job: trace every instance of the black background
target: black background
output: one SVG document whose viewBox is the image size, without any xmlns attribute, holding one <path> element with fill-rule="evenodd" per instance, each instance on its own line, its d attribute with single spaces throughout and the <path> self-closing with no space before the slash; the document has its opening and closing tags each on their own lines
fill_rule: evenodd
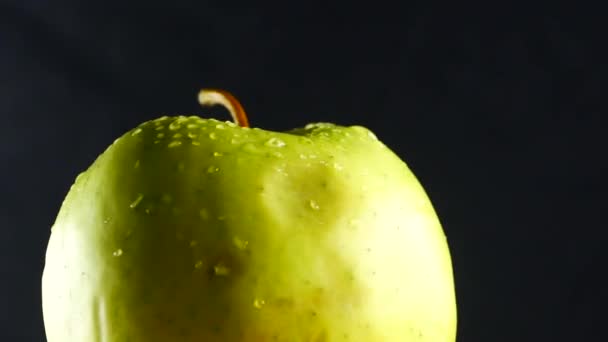
<svg viewBox="0 0 608 342">
<path fill-rule="evenodd" d="M 140 122 L 165 114 L 211 115 L 197 106 L 196 93 L 200 87 L 221 87 L 234 93 L 246 107 L 253 125 L 270 130 L 284 130 L 316 121 L 366 125 L 409 164 L 427 190 L 439 214 L 451 247 L 459 306 L 459 341 L 607 341 L 605 308 L 608 303 L 606 272 L 608 228 L 602 216 L 607 212 L 605 95 L 608 77 L 602 10 L 555 3 L 519 6 L 511 3 L 476 5 L 430 3 L 392 7 L 374 1 L 354 5 L 284 1 L 280 7 L 232 6 L 220 2 L 182 1 L 160 6 L 152 2 L 22 1 L 0 1 L 0 281 L 0 341 L 44 341 L 40 292 L 40 281 L 46 245 L 56 213 L 75 176 L 87 167 L 114 139 Z M 226 113 L 219 110 L 211 114 L 227 120 Z"/>
</svg>

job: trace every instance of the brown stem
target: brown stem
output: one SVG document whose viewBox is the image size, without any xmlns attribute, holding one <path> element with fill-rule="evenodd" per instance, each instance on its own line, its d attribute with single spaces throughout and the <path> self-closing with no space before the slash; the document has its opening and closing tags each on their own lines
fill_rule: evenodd
<svg viewBox="0 0 608 342">
<path fill-rule="evenodd" d="M 230 93 L 226 91 L 218 89 L 202 89 L 198 94 L 198 101 L 201 106 L 207 106 L 222 105 L 229 111 L 235 123 L 242 127 L 249 127 L 248 119 L 242 106 L 236 98 Z"/>
</svg>

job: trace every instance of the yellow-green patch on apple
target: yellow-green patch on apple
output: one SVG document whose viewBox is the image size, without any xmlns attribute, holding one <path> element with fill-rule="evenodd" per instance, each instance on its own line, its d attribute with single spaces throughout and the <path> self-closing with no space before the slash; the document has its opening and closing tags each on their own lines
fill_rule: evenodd
<svg viewBox="0 0 608 342">
<path fill-rule="evenodd" d="M 282 133 L 247 127 L 246 117 L 237 101 L 226 92 L 208 91 L 201 94 L 201 104 L 221 103 L 230 109 L 238 124 L 191 116 L 163 117 L 141 124 L 115 141 L 74 183 L 62 206 L 51 233 L 43 278 L 43 309 L 48 342 L 289 341 L 384 341 L 455 341 L 456 309 L 450 254 L 441 225 L 425 192 L 406 164 L 365 128 L 319 123 Z"/>
</svg>

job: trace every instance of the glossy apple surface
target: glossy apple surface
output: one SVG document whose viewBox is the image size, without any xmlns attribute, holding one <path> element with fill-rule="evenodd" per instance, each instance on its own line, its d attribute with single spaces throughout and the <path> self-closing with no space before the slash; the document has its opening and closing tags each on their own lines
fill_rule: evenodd
<svg viewBox="0 0 608 342">
<path fill-rule="evenodd" d="M 365 128 L 316 124 L 284 133 L 239 127 L 232 123 L 194 117 L 164 117 L 141 124 L 116 141 L 75 181 L 61 208 L 51 233 L 43 279 L 43 309 L 48 342 L 290 341 L 374 341 L 393 342 L 416 341 L 455 342 L 456 308 L 451 263 L 445 236 L 427 195 L 407 165 Z"/>
</svg>

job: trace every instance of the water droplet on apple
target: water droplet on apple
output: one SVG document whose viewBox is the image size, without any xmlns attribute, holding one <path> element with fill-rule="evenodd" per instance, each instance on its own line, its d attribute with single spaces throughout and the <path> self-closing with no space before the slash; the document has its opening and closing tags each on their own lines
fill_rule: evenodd
<svg viewBox="0 0 608 342">
<path fill-rule="evenodd" d="M 199 136 L 198 135 L 192 132 L 188 132 L 187 136 L 189 136 L 187 137 L 191 139 L 195 139 Z"/>
<path fill-rule="evenodd" d="M 154 144 L 159 144 L 160 142 L 160 140 L 156 140 L 155 139 Z"/>
<path fill-rule="evenodd" d="M 123 250 L 119 248 L 119 249 L 116 250 L 111 254 L 115 257 L 119 257 L 123 255 Z"/>
<path fill-rule="evenodd" d="M 303 159 L 307 159 L 307 156 L 306 155 L 301 153 L 300 155 L 299 153 L 299 158 L 305 160 Z"/>
<path fill-rule="evenodd" d="M 207 173 L 215 173 L 219 171 L 219 167 L 217 167 L 212 165 L 207 168 Z"/>
<path fill-rule="evenodd" d="M 199 126 L 197 124 L 191 123 L 187 125 L 187 128 L 190 129 L 197 129 Z"/>
<path fill-rule="evenodd" d="M 134 163 L 134 168 L 139 168 L 140 166 L 140 160 L 136 160 L 135 165 Z"/>
<path fill-rule="evenodd" d="M 210 135 L 208 135 L 211 140 L 213 140 L 217 139 L 217 137 L 216 133 L 212 132 L 210 133 L 208 134 Z"/>
<path fill-rule="evenodd" d="M 191 141 L 191 144 L 195 146 L 199 146 L 200 144 L 200 142 L 198 141 L 193 141 L 195 140 Z"/>
<path fill-rule="evenodd" d="M 334 162 L 333 165 L 334 169 L 338 170 L 339 171 L 343 170 L 343 166 L 340 164 L 336 162 Z"/>
<path fill-rule="evenodd" d="M 199 210 L 199 216 L 202 220 L 206 220 L 205 221 L 209 219 L 209 213 L 207 209 L 203 208 Z"/>
<path fill-rule="evenodd" d="M 189 245 L 190 247 L 194 247 L 198 245 L 198 241 L 194 240 L 190 241 Z"/>
<path fill-rule="evenodd" d="M 230 143 L 234 145 L 240 142 L 235 138 L 231 138 L 230 142 L 232 142 Z"/>
<path fill-rule="evenodd" d="M 214 266 L 214 274 L 218 276 L 227 276 L 229 275 L 231 271 L 230 268 L 225 265 L 225 264 L 220 262 Z"/>
<path fill-rule="evenodd" d="M 237 126 L 234 122 L 230 121 L 226 121 L 225 124 L 230 127 L 237 127 Z"/>
<path fill-rule="evenodd" d="M 154 129 L 158 131 L 165 129 L 165 126 L 161 125 L 159 125 Z"/>
<path fill-rule="evenodd" d="M 178 139 L 176 138 L 181 138 L 182 136 L 182 134 L 181 133 L 177 133 L 172 136 L 172 137 Z"/>
<path fill-rule="evenodd" d="M 247 144 L 243 145 L 242 149 L 246 152 L 254 154 L 259 154 L 260 152 L 258 148 L 252 143 L 245 143 Z"/>
<path fill-rule="evenodd" d="M 173 141 L 168 144 L 169 149 L 170 148 L 172 148 L 177 147 L 182 145 L 182 142 L 180 141 Z"/>
<path fill-rule="evenodd" d="M 215 157 L 219 157 L 223 155 L 221 152 L 216 152 L 218 151 L 214 152 L 213 151 L 213 156 Z"/>
<path fill-rule="evenodd" d="M 287 144 L 284 141 L 278 138 L 274 137 L 272 137 L 265 142 L 265 145 L 271 147 L 283 147 Z"/>
<path fill-rule="evenodd" d="M 271 155 L 277 158 L 283 158 L 283 154 L 281 152 L 275 151 L 271 153 Z"/>
<path fill-rule="evenodd" d="M 203 268 L 203 261 L 201 260 L 197 260 L 199 261 L 196 261 L 194 265 L 195 269 L 199 269 Z"/>
<path fill-rule="evenodd" d="M 216 129 L 220 129 L 221 131 L 221 129 L 225 129 L 225 125 L 220 123 L 221 124 L 217 124 L 215 127 Z"/>
<path fill-rule="evenodd" d="M 132 209 L 134 209 L 140 204 L 144 197 L 144 195 L 140 193 L 140 195 L 139 193 L 133 202 L 130 202 L 132 203 L 128 206 Z"/>
<path fill-rule="evenodd" d="M 175 120 L 177 121 L 174 121 L 169 125 L 169 129 L 173 131 L 177 130 L 181 128 L 181 124 L 180 124 L 179 120 Z"/>
<path fill-rule="evenodd" d="M 255 298 L 253 302 L 253 306 L 257 309 L 261 309 L 265 304 L 265 300 L 259 298 Z"/>
<path fill-rule="evenodd" d="M 108 224 L 111 220 L 111 219 L 110 217 L 106 217 L 103 221 L 104 224 Z"/>
<path fill-rule="evenodd" d="M 151 215 L 154 214 L 154 207 L 155 206 L 151 205 L 144 210 L 144 211 L 147 215 Z"/>
<path fill-rule="evenodd" d="M 249 242 L 240 238 L 237 236 L 236 235 L 233 239 L 233 242 L 235 245 L 239 250 L 243 250 L 247 249 Z"/>
<path fill-rule="evenodd" d="M 131 136 L 135 136 L 141 133 L 142 131 L 142 129 L 140 128 L 138 128 L 134 130 L 131 134 Z"/>
<path fill-rule="evenodd" d="M 320 208 L 319 204 L 314 200 L 311 199 L 309 202 L 309 206 L 314 210 L 319 210 Z"/>
</svg>

